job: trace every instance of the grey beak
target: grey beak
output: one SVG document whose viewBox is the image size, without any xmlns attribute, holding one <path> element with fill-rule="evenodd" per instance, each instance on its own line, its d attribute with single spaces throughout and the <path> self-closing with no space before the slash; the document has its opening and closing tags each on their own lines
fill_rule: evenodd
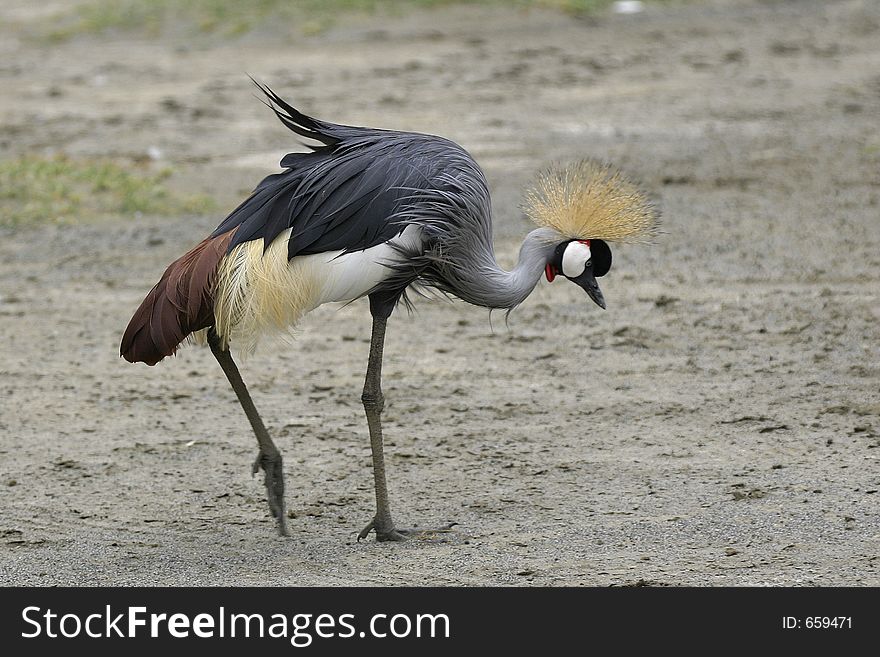
<svg viewBox="0 0 880 657">
<path fill-rule="evenodd" d="M 578 277 L 571 280 L 583 288 L 590 298 L 602 309 L 606 309 L 606 303 L 602 292 L 592 272 L 592 268 L 588 267 L 584 273 Z"/>
</svg>

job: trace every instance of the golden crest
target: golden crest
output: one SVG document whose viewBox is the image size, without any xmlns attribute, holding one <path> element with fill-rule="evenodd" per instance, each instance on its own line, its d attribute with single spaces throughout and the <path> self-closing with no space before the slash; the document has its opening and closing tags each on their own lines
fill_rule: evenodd
<svg viewBox="0 0 880 657">
<path fill-rule="evenodd" d="M 524 210 L 537 226 L 552 228 L 565 237 L 573 239 L 599 239 L 611 242 L 620 241 L 646 241 L 656 234 L 658 212 L 644 193 L 613 167 L 588 160 L 584 160 L 568 165 L 550 167 L 539 176 L 536 186 L 526 194 Z"/>
</svg>

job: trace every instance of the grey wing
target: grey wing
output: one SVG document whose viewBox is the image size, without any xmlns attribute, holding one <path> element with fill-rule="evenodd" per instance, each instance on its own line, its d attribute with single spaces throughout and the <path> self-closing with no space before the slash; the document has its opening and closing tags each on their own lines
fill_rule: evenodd
<svg viewBox="0 0 880 657">
<path fill-rule="evenodd" d="M 216 230 L 214 235 L 222 234 L 237 226 L 237 231 L 230 245 L 230 250 L 240 243 L 262 238 L 266 247 L 282 232 L 290 228 L 289 257 L 335 250 L 361 250 L 389 240 L 402 231 L 406 224 L 394 220 L 395 215 L 419 185 L 424 185 L 425 176 L 410 159 L 383 152 L 375 146 L 357 144 L 346 152 L 293 154 L 285 157 L 288 171 L 266 177 L 255 190 Z"/>
<path fill-rule="evenodd" d="M 421 195 L 430 193 L 444 170 L 444 152 L 461 152 L 460 147 L 444 139 L 427 135 L 344 126 L 316 120 L 301 114 L 270 91 L 264 89 L 272 102 L 280 107 L 270 106 L 291 130 L 322 142 L 322 146 L 313 147 L 313 152 L 288 154 L 281 162 L 286 171 L 266 177 L 248 198 L 223 221 L 212 235 L 216 236 L 238 227 L 229 250 L 242 243 L 262 238 L 266 248 L 283 230 L 292 229 L 288 249 L 288 257 L 338 250 L 361 250 L 388 241 L 401 232 L 409 222 L 402 211 Z"/>
</svg>

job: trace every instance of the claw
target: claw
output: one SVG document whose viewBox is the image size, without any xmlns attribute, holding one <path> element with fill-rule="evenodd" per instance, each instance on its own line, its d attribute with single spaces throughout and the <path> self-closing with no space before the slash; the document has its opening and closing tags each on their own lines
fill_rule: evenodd
<svg viewBox="0 0 880 657">
<path fill-rule="evenodd" d="M 414 538 L 417 536 L 408 530 L 401 530 L 393 529 L 387 532 L 377 533 L 377 541 L 382 542 L 387 542 L 394 541 L 399 542 Z"/>
<path fill-rule="evenodd" d="M 397 542 L 411 539 L 428 540 L 438 539 L 438 534 L 450 533 L 458 523 L 454 522 L 449 523 L 438 528 L 421 530 L 422 529 L 399 529 L 392 527 L 391 529 L 381 530 L 376 527 L 375 518 L 358 534 L 357 540 L 359 541 L 366 538 L 372 530 L 376 530 L 376 540 L 380 542 L 388 542 L 393 541 Z"/>
<path fill-rule="evenodd" d="M 262 469 L 265 474 L 264 482 L 267 492 L 267 499 L 271 514 L 277 521 L 279 536 L 289 536 L 286 524 L 284 498 L 283 462 L 280 453 L 268 454 L 260 452 L 252 468 L 252 475 Z"/>
<path fill-rule="evenodd" d="M 363 539 L 365 539 L 374 528 L 374 520 L 371 520 L 360 532 L 357 537 L 357 541 L 359 542 Z"/>
</svg>

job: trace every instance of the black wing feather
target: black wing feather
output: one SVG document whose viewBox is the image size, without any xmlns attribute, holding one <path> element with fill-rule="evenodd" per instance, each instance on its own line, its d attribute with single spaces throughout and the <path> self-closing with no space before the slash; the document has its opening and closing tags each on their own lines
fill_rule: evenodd
<svg viewBox="0 0 880 657">
<path fill-rule="evenodd" d="M 271 88 L 258 82 L 251 77 L 255 85 L 265 94 L 269 101 L 264 103 L 273 110 L 276 115 L 284 125 L 294 132 L 308 138 L 314 139 L 328 145 L 334 144 L 341 140 L 341 135 L 336 135 L 337 129 L 346 127 L 321 121 L 308 116 L 295 109 L 278 96 Z"/>
<path fill-rule="evenodd" d="M 350 251 L 366 249 L 392 239 L 403 230 L 407 222 L 400 218 L 420 190 L 429 191 L 433 181 L 448 166 L 449 155 L 468 157 L 457 145 L 442 138 L 427 135 L 340 125 L 319 120 L 301 113 L 267 87 L 255 82 L 268 99 L 267 103 L 286 127 L 299 135 L 321 142 L 312 152 L 287 154 L 281 161 L 283 172 L 267 176 L 243 202 L 214 230 L 213 237 L 238 228 L 228 250 L 244 242 L 263 238 L 265 249 L 282 231 L 292 229 L 288 247 L 288 257 L 339 250 Z"/>
</svg>

